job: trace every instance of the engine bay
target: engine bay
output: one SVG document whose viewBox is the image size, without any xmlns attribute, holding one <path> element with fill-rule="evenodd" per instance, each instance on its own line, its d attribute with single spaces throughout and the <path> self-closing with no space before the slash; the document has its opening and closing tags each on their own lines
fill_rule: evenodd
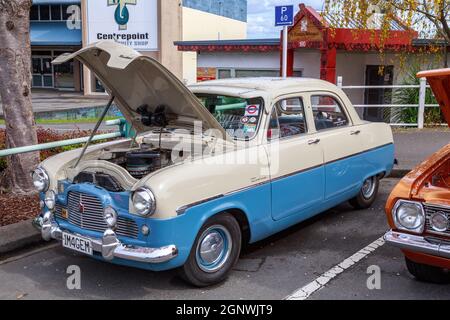
<svg viewBox="0 0 450 320">
<path fill-rule="evenodd" d="M 449 159 L 441 166 L 434 172 L 431 178 L 431 184 L 436 187 L 450 189 L 450 159 Z"/>
</svg>

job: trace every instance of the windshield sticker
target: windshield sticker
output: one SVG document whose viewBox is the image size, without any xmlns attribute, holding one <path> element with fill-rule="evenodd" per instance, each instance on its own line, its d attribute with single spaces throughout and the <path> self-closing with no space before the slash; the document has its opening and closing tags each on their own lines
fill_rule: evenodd
<svg viewBox="0 0 450 320">
<path fill-rule="evenodd" d="M 243 124 L 247 124 L 249 122 L 249 118 L 245 116 L 246 117 L 242 117 L 241 119 L 241 123 Z"/>
<path fill-rule="evenodd" d="M 252 117 L 259 116 L 260 106 L 261 105 L 248 105 L 245 110 L 245 116 L 250 117 Z"/>
<path fill-rule="evenodd" d="M 251 117 L 249 120 L 249 121 L 251 124 L 255 124 L 257 122 L 257 118 L 255 117 Z"/>
<path fill-rule="evenodd" d="M 244 133 L 255 133 L 256 131 L 257 126 L 253 124 L 246 124 L 248 125 L 244 125 L 243 129 Z"/>
</svg>

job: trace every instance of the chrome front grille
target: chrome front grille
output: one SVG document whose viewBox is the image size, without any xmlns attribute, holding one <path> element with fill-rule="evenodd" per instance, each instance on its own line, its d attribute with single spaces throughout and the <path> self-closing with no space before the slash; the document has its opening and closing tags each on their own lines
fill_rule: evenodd
<svg viewBox="0 0 450 320">
<path fill-rule="evenodd" d="M 68 204 L 67 208 L 68 212 L 68 216 L 67 221 L 72 224 L 83 229 L 94 231 L 103 232 L 108 228 L 103 218 L 103 206 L 101 202 L 97 197 L 83 193 L 77 192 L 68 192 Z M 133 238 L 138 238 L 138 225 L 132 220 L 127 218 L 119 217 L 117 223 L 117 227 L 116 231 L 117 235 Z M 56 217 L 63 219 L 62 213 L 63 207 L 57 203 L 55 213 Z"/>
<path fill-rule="evenodd" d="M 446 231 L 442 232 L 438 232 L 434 230 L 431 226 L 430 220 L 432 215 L 439 212 L 445 214 L 450 221 L 450 207 L 439 206 L 435 205 L 425 204 L 424 206 L 426 217 L 426 222 L 425 229 L 426 231 L 431 233 L 445 235 L 449 235 L 450 237 L 450 224 Z"/>
</svg>

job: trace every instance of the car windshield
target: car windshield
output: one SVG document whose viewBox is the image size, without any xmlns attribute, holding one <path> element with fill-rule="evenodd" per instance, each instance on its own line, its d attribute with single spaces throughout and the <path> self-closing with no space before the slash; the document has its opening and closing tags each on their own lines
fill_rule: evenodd
<svg viewBox="0 0 450 320">
<path fill-rule="evenodd" d="M 242 98 L 221 95 L 201 94 L 196 94 L 202 103 L 221 125 L 225 129 L 228 134 L 236 139 L 251 139 L 256 135 L 263 109 L 263 103 L 261 98 L 246 99 Z"/>
</svg>

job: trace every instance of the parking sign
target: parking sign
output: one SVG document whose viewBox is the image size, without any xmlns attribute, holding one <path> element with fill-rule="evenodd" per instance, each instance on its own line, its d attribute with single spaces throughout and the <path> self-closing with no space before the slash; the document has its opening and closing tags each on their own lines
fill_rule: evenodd
<svg viewBox="0 0 450 320">
<path fill-rule="evenodd" d="M 292 5 L 289 5 L 285 6 L 276 6 L 275 9 L 275 26 L 292 26 L 294 23 L 294 6 Z"/>
</svg>

